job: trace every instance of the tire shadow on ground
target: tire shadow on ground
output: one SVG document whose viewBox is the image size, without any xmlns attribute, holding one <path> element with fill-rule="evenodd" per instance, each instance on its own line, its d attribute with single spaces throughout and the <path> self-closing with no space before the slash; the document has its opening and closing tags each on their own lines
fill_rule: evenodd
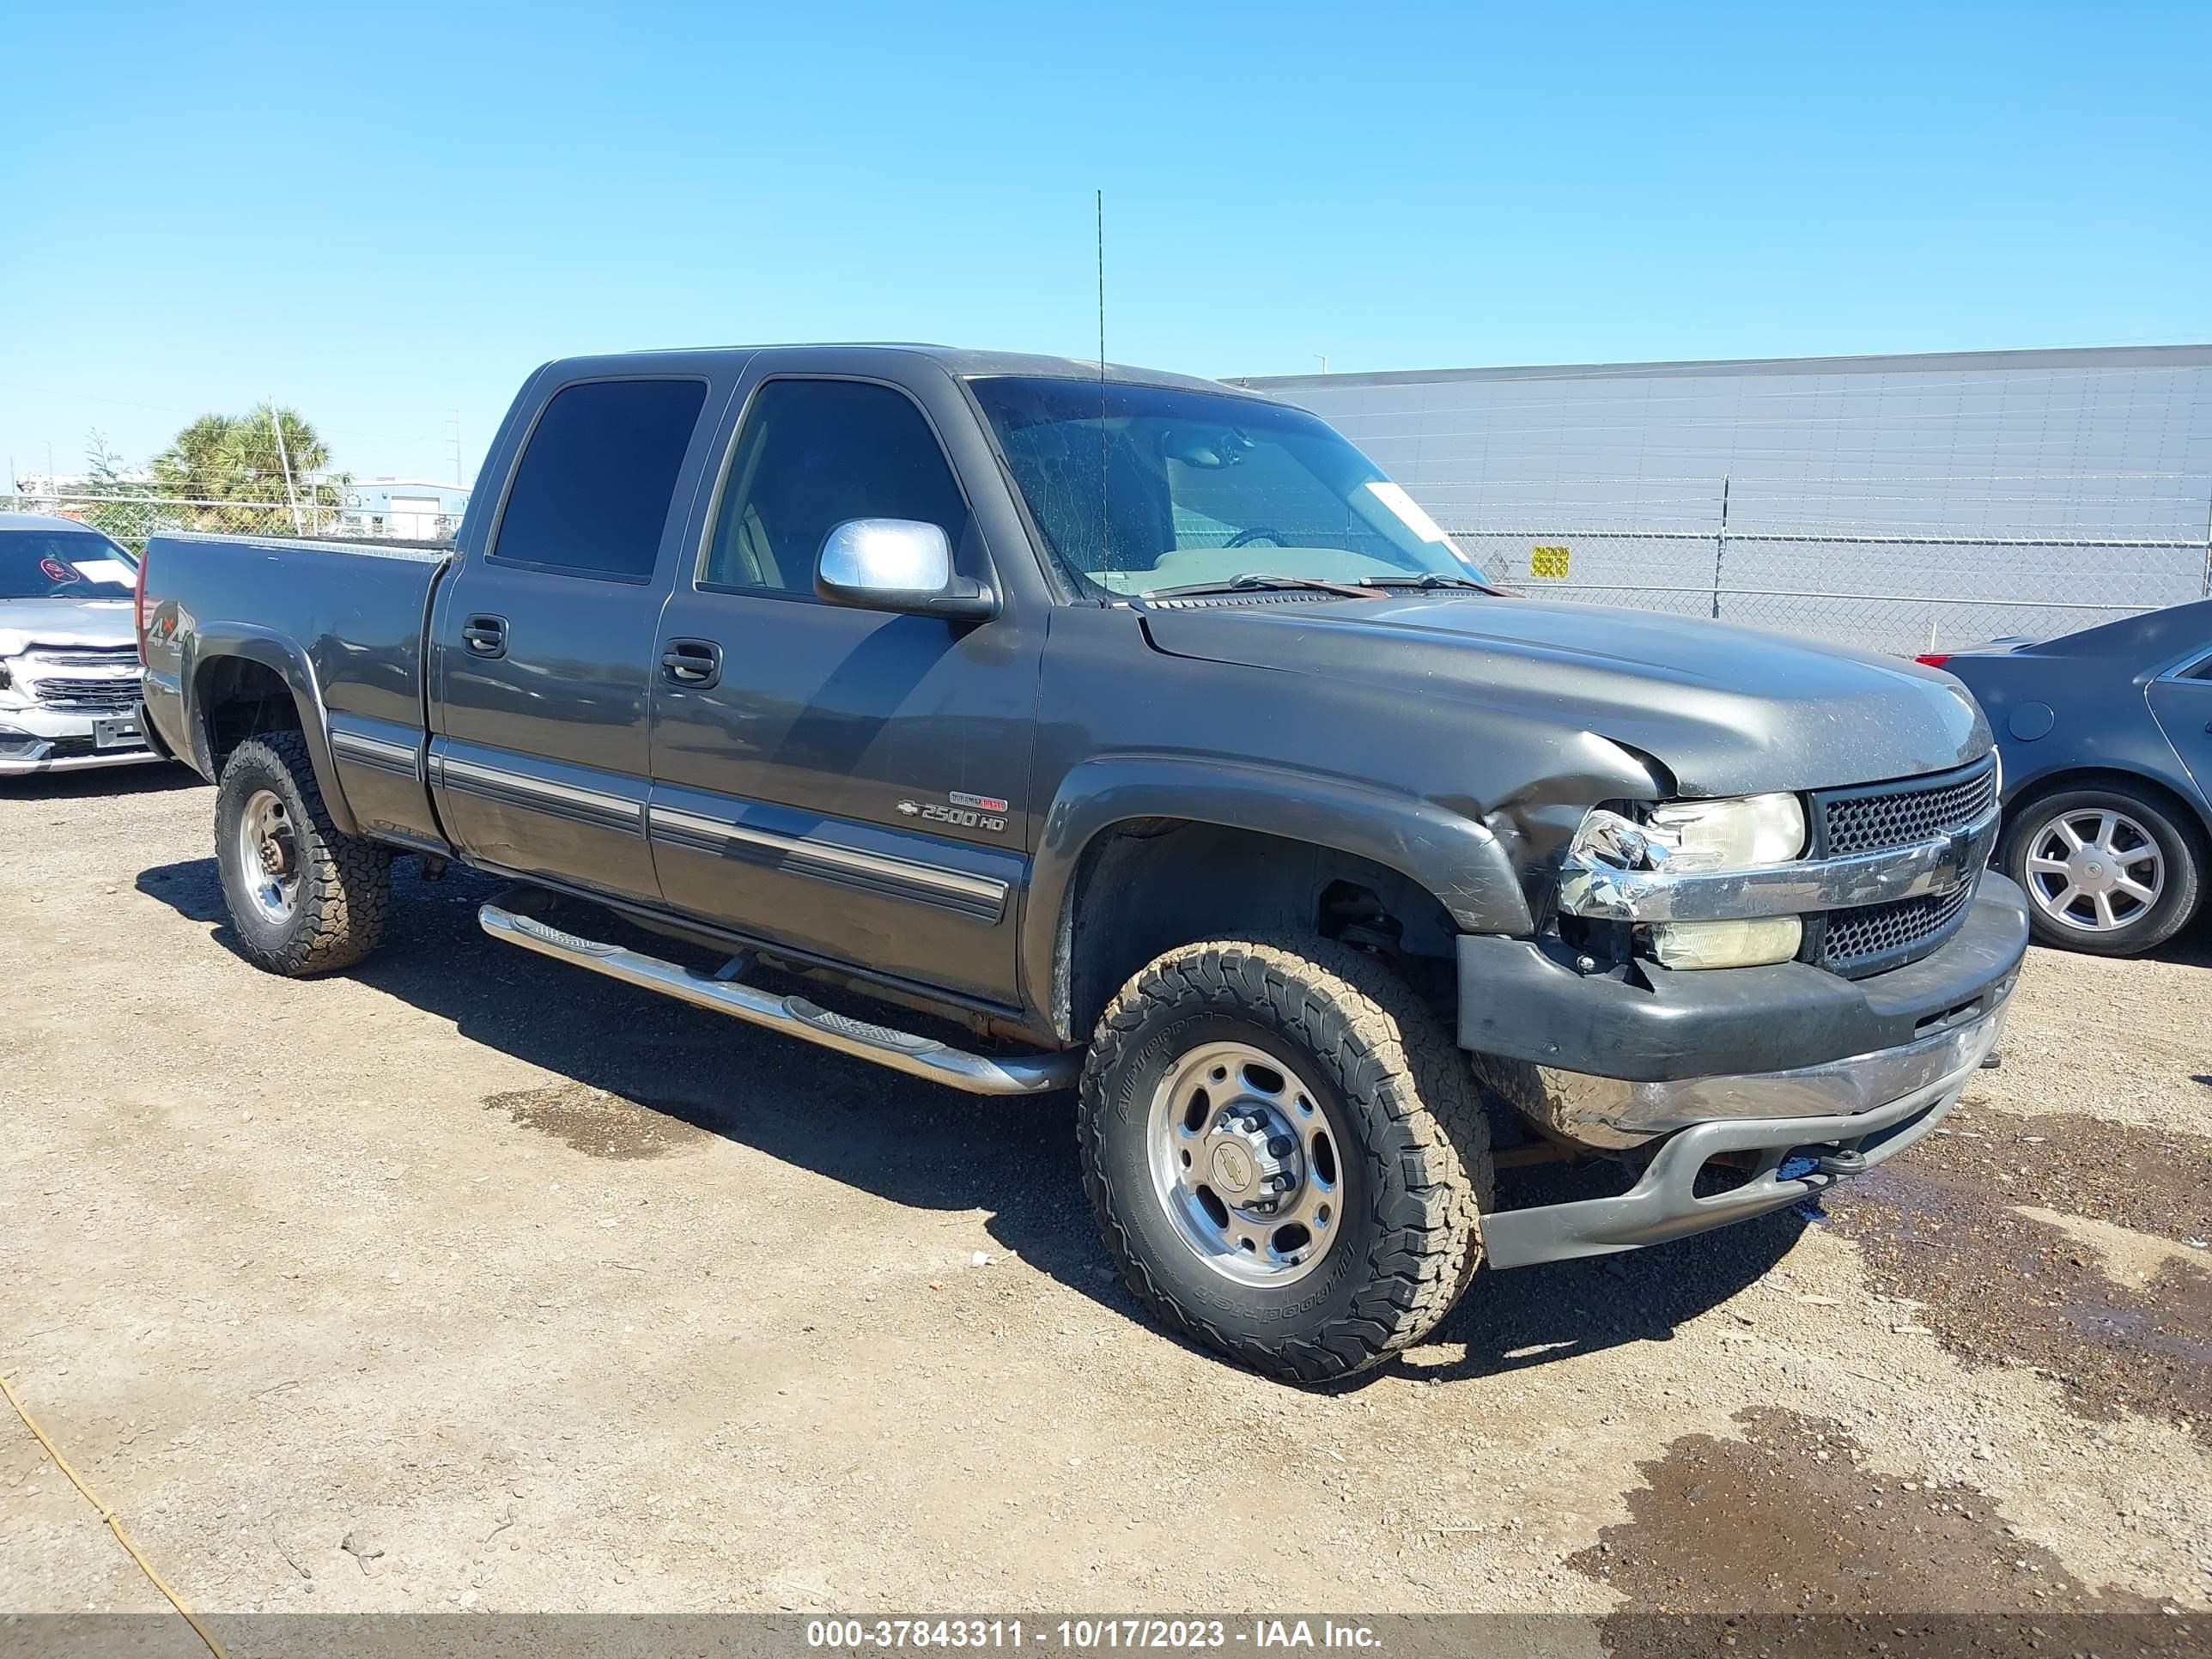
<svg viewBox="0 0 2212 1659">
<path fill-rule="evenodd" d="M 452 1024 L 460 1035 L 611 1097 L 589 1103 L 590 1133 L 577 1134 L 574 1111 L 515 1112 L 513 1091 L 484 1100 L 523 1129 L 556 1133 L 579 1156 L 655 1156 L 683 1139 L 643 1121 L 623 1133 L 623 1114 L 655 1114 L 900 1205 L 925 1210 L 977 1212 L 1000 1249 L 1157 1334 L 1156 1327 L 1106 1262 L 1084 1194 L 1077 1156 L 1073 1092 L 1024 1100 L 968 1096 L 495 943 L 477 927 L 476 911 L 502 884 L 458 867 L 434 884 L 407 858 L 395 865 L 392 919 L 380 950 L 343 975 Z M 1404 1360 L 1332 1388 L 1357 1388 L 1381 1375 L 1465 1381 L 1637 1341 L 1657 1340 L 1754 1280 L 1789 1249 L 1806 1223 L 1788 1212 L 1703 1238 L 1626 1256 L 1483 1274 L 1430 1341 L 1463 1344 L 1464 1357 L 1443 1366 Z M 146 869 L 135 884 L 236 952 L 214 861 L 209 857 Z M 1559 1201 L 1620 1187 L 1610 1171 L 1541 1166 L 1504 1172 L 1500 1194 L 1516 1204 Z M 819 987 L 761 974 L 763 986 L 836 1000 Z"/>
<path fill-rule="evenodd" d="M 1670 1341 L 1678 1328 L 1729 1300 L 1765 1277 L 1810 1227 L 1826 1218 L 1809 1202 L 1687 1238 L 1613 1255 L 1568 1261 L 1482 1274 L 1428 1340 L 1464 1347 L 1461 1358 L 1443 1363 L 1401 1357 L 1391 1368 L 1419 1380 L 1451 1381 L 1485 1377 L 1632 1344 Z M 1499 1173 L 1500 1203 L 1514 1208 L 1611 1194 L 1624 1188 L 1625 1177 L 1601 1165 L 1540 1166 Z"/>
</svg>

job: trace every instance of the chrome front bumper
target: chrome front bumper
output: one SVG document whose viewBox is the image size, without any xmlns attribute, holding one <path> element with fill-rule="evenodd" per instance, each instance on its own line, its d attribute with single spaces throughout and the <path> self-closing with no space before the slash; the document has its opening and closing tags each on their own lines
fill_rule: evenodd
<svg viewBox="0 0 2212 1659">
<path fill-rule="evenodd" d="M 48 753 L 46 758 L 0 756 L 0 777 L 28 775 L 141 764 L 165 761 L 167 757 L 143 749 L 56 756 Z"/>
<path fill-rule="evenodd" d="M 1499 1212 L 1484 1220 L 1485 1255 L 1490 1267 L 1499 1269 L 1637 1249 L 1726 1225 L 1799 1202 L 1901 1152 L 1936 1127 L 2001 1040 L 2012 981 L 2008 978 L 1991 1007 L 1973 1020 L 1892 1049 L 1765 1076 L 1716 1077 L 1667 1084 L 1616 1084 L 1608 1079 L 1577 1079 L 1620 1093 L 1606 1115 L 1579 1125 L 1587 1143 L 1593 1126 L 1643 1139 L 1674 1125 L 1629 1191 L 1617 1196 Z M 1723 1157 L 1745 1179 L 1720 1191 L 1698 1192 L 1699 1172 Z"/>
<path fill-rule="evenodd" d="M 77 746 L 92 743 L 98 722 L 136 719 L 134 709 L 125 707 L 98 714 L 33 704 L 0 708 L 0 777 L 33 775 L 139 763 L 164 758 L 145 744 L 143 721 L 136 746 L 88 750 Z"/>
<path fill-rule="evenodd" d="M 1561 1138 L 1595 1148 L 1620 1149 L 1639 1146 L 1664 1134 L 1716 1120 L 1857 1116 L 1976 1070 L 1999 1042 L 2017 970 L 1996 987 L 1972 1021 L 1932 1032 L 1900 1046 L 1781 1072 L 1689 1078 L 1673 1081 L 1634 1082 L 1537 1066 L 1543 1127 Z"/>
</svg>

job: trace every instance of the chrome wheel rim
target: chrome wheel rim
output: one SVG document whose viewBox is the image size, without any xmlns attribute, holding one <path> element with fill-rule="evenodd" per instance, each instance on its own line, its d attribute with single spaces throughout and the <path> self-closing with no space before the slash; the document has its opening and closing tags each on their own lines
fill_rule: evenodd
<svg viewBox="0 0 2212 1659">
<path fill-rule="evenodd" d="M 2098 806 L 2063 811 L 2036 828 L 2029 840 L 2025 872 L 2029 894 L 2039 910 L 2054 923 L 2085 933 L 2108 933 L 2132 925 L 2148 913 L 2163 894 L 2166 872 L 2160 845 L 2144 825 L 2123 811 Z"/>
<path fill-rule="evenodd" d="M 289 921 L 297 904 L 299 878 L 297 836 L 285 802 L 274 791 L 258 790 L 247 800 L 238 829 L 239 864 L 246 899 L 256 914 L 265 921 L 278 926 Z"/>
<path fill-rule="evenodd" d="M 1272 1054 L 1248 1043 L 1220 1041 L 1196 1048 L 1177 1059 L 1154 1092 L 1148 1127 L 1149 1160 L 1155 1195 L 1182 1241 L 1208 1268 L 1239 1283 L 1281 1285 L 1304 1279 L 1325 1260 L 1341 1226 L 1341 1177 L 1336 1137 L 1313 1087 Z"/>
</svg>

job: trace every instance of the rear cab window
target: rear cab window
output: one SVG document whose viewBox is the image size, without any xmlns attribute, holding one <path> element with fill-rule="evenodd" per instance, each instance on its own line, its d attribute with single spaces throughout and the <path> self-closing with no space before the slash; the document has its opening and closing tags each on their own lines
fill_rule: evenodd
<svg viewBox="0 0 2212 1659">
<path fill-rule="evenodd" d="M 574 383 L 556 392 L 538 419 L 523 450 L 487 556 L 493 562 L 589 578 L 641 584 L 651 580 L 683 466 L 706 398 L 707 384 L 696 379 L 635 379 Z"/>
</svg>

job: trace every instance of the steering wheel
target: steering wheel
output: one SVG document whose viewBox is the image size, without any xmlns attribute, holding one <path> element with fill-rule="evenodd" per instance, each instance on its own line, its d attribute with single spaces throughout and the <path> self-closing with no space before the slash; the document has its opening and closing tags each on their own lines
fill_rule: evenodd
<svg viewBox="0 0 2212 1659">
<path fill-rule="evenodd" d="M 1225 550 L 1237 549 L 1264 540 L 1279 547 L 1288 545 L 1279 531 L 1270 526 L 1255 526 L 1245 530 L 1231 538 L 1223 545 Z"/>
</svg>

